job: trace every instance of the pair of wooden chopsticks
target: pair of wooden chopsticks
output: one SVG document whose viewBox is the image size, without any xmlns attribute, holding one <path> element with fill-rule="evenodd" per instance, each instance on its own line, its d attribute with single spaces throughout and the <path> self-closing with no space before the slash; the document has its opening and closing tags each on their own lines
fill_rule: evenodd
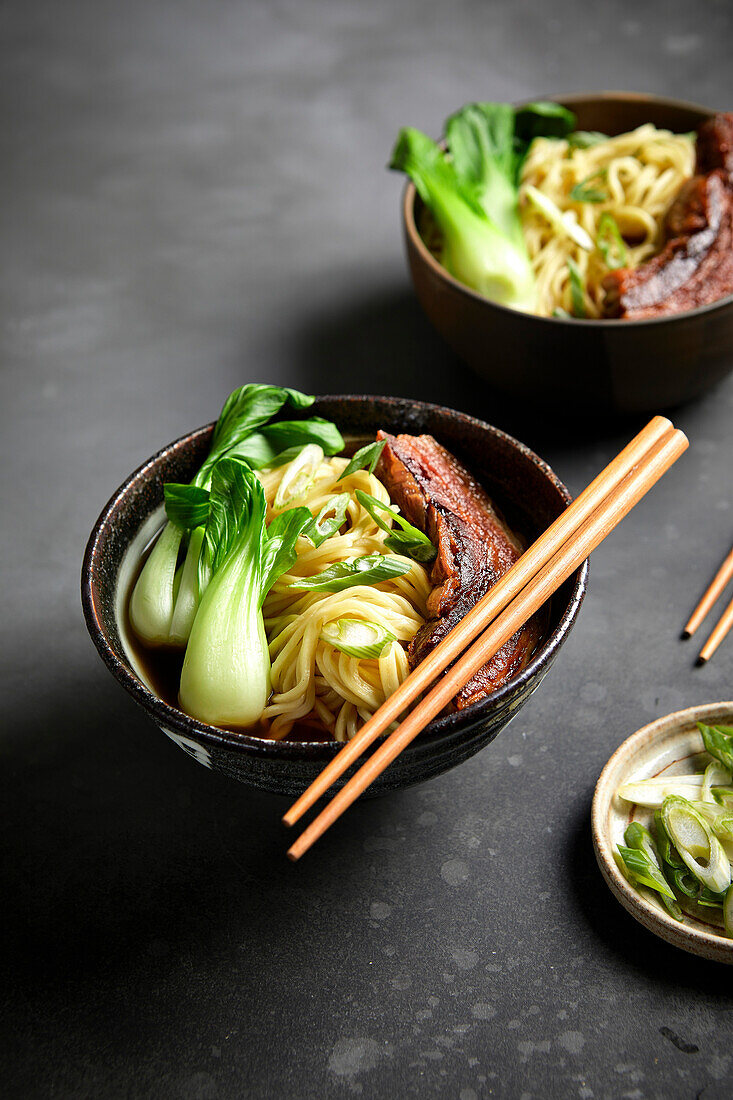
<svg viewBox="0 0 733 1100">
<path fill-rule="evenodd" d="M 656 416 L 611 462 L 407 678 L 343 748 L 282 818 L 287 825 L 295 824 L 369 746 L 444 672 L 436 684 L 316 817 L 287 852 L 290 860 L 298 860 L 307 850 L 445 706 L 472 677 L 554 593 L 688 447 L 688 439 L 665 418 Z"/>
<path fill-rule="evenodd" d="M 733 577 L 733 547 L 719 569 L 690 618 L 683 631 L 683 637 L 688 638 L 693 635 Z M 733 626 L 733 599 L 732 599 L 698 655 L 698 663 L 705 663 L 711 657 Z"/>
</svg>

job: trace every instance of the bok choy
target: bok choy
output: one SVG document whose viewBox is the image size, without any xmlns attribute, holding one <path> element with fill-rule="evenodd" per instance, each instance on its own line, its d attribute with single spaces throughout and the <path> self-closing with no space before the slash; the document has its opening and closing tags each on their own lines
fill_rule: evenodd
<svg viewBox="0 0 733 1100">
<path fill-rule="evenodd" d="M 179 697 L 183 709 L 192 716 L 213 725 L 249 726 L 260 718 L 270 693 L 270 662 L 261 607 L 270 586 L 295 562 L 295 541 L 312 519 L 308 508 L 294 508 L 275 518 L 267 529 L 265 522 L 266 504 L 263 487 L 247 463 L 237 455 L 220 459 L 213 468 L 209 500 L 209 512 L 204 534 L 204 557 L 210 577 L 194 619 L 182 668 Z"/>
<path fill-rule="evenodd" d="M 441 262 L 454 277 L 482 295 L 502 305 L 531 313 L 536 307 L 536 291 L 534 277 L 524 240 L 518 206 L 518 191 L 521 168 L 532 140 L 538 136 L 563 137 L 574 128 L 575 116 L 565 108 L 553 103 L 536 103 L 520 109 L 501 103 L 470 103 L 448 119 L 445 128 L 445 149 L 417 129 L 405 128 L 399 134 L 389 166 L 410 176 L 423 202 L 429 208 L 443 238 Z"/>
<path fill-rule="evenodd" d="M 130 619 L 136 634 L 146 645 L 183 647 L 187 642 L 207 578 L 206 569 L 202 567 L 203 526 L 206 522 L 209 507 L 208 490 L 218 463 L 225 457 L 238 457 L 255 470 L 274 462 L 289 449 L 299 452 L 306 446 L 314 446 L 321 455 L 338 453 L 345 444 L 335 424 L 317 417 L 300 420 L 272 420 L 286 405 L 297 411 L 307 409 L 315 399 L 296 390 L 267 385 L 251 384 L 235 389 L 225 403 L 214 430 L 209 454 L 189 485 L 165 484 L 167 523 L 150 552 L 133 591 L 130 603 Z M 184 561 L 178 565 L 182 548 L 186 550 Z"/>
</svg>

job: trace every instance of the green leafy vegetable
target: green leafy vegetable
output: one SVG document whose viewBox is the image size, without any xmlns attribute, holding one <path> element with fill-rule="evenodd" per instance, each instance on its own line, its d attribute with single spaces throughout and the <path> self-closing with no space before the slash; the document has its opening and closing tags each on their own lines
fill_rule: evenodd
<svg viewBox="0 0 733 1100">
<path fill-rule="evenodd" d="M 370 621 L 344 618 L 325 624 L 320 636 L 323 641 L 349 656 L 365 659 L 379 659 L 395 640 L 395 636 L 378 624 Z"/>
<path fill-rule="evenodd" d="M 570 193 L 570 199 L 575 202 L 595 204 L 603 202 L 608 200 L 608 192 L 599 189 L 590 185 L 596 181 L 606 180 L 609 169 L 603 168 L 592 173 L 573 187 Z"/>
<path fill-rule="evenodd" d="M 377 553 L 347 561 L 335 563 L 314 577 L 300 578 L 292 582 L 292 588 L 314 591 L 323 591 L 338 592 L 356 585 L 372 585 L 404 574 L 410 570 L 410 564 L 397 558 L 381 555 Z"/>
<path fill-rule="evenodd" d="M 260 718 L 270 692 L 270 663 L 261 610 L 262 601 L 276 578 L 294 561 L 294 542 L 311 517 L 308 508 L 296 509 L 275 519 L 268 530 L 265 525 L 266 505 L 263 487 L 247 463 L 239 458 L 227 457 L 216 463 L 211 482 L 209 515 L 204 536 L 205 554 L 211 574 L 192 624 L 181 675 L 180 690 L 181 706 L 192 716 L 213 725 L 250 726 Z"/>
<path fill-rule="evenodd" d="M 402 553 L 421 563 L 433 561 L 437 554 L 437 550 L 427 536 L 403 517 L 393 508 L 361 490 L 356 490 L 356 497 L 378 526 L 390 536 L 384 542 L 388 548 L 398 553 Z M 395 529 L 379 515 L 379 511 L 386 512 L 399 529 Z"/>
<path fill-rule="evenodd" d="M 711 727 L 699 721 L 697 725 L 701 733 L 706 750 L 729 771 L 733 771 L 733 728 L 723 726 Z"/>
<path fill-rule="evenodd" d="M 209 491 L 200 486 L 189 484 L 171 483 L 164 484 L 165 511 L 169 521 L 184 530 L 190 530 L 206 523 L 209 507 Z"/>
<path fill-rule="evenodd" d="M 214 430 L 209 454 L 188 486 L 172 483 L 164 487 L 168 520 L 139 577 L 130 601 L 130 619 L 136 634 L 148 645 L 185 646 L 202 593 L 209 578 L 208 560 L 203 552 L 203 533 L 193 538 L 193 534 L 208 521 L 208 493 L 215 467 L 225 456 L 236 456 L 257 468 L 274 462 L 277 451 L 290 442 L 296 444 L 299 454 L 304 440 L 318 439 L 332 452 L 344 445 L 335 425 L 316 417 L 300 421 L 269 422 L 287 405 L 299 411 L 311 406 L 314 399 L 295 390 L 265 385 L 251 384 L 235 389 L 225 403 Z M 186 550 L 183 566 L 178 567 L 178 560 L 182 547 Z"/>
<path fill-rule="evenodd" d="M 557 104 L 534 104 L 517 111 L 506 103 L 476 103 L 467 105 L 447 120 L 445 131 L 448 153 L 423 133 L 408 127 L 400 132 L 389 167 L 406 173 L 413 181 L 425 205 L 429 207 L 443 237 L 441 263 L 457 279 L 484 296 L 503 305 L 530 312 L 537 306 L 535 281 L 523 237 L 518 207 L 518 186 L 520 170 L 532 139 L 542 134 L 560 136 L 575 124 L 572 114 Z"/>
<path fill-rule="evenodd" d="M 345 521 L 350 497 L 348 492 L 331 497 L 319 512 L 317 516 L 312 518 L 302 533 L 309 538 L 315 547 L 319 547 L 323 542 L 337 533 Z"/>
<path fill-rule="evenodd" d="M 386 441 L 382 440 L 373 442 L 357 450 L 340 476 L 339 481 L 362 469 L 366 469 L 372 474 L 380 457 Z"/>
<path fill-rule="evenodd" d="M 573 319 L 572 315 L 568 311 L 561 307 L 555 307 L 552 312 L 552 316 L 559 319 Z"/>
<path fill-rule="evenodd" d="M 586 312 L 584 286 L 582 276 L 578 267 L 574 260 L 568 256 L 567 264 L 570 280 L 570 285 L 572 309 L 573 316 L 577 318 L 585 318 L 587 314 Z"/>
<path fill-rule="evenodd" d="M 614 217 L 608 211 L 604 211 L 600 216 L 596 245 L 602 256 L 607 267 L 611 270 L 620 269 L 628 264 L 628 252 L 617 223 Z"/>
<path fill-rule="evenodd" d="M 724 926 L 727 936 L 733 938 L 733 884 L 726 892 L 723 907 L 723 912 Z"/>
</svg>

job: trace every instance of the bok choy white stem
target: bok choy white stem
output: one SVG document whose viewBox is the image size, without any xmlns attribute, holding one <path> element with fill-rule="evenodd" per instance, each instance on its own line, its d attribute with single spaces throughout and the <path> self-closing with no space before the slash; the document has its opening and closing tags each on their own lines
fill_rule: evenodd
<svg viewBox="0 0 733 1100">
<path fill-rule="evenodd" d="M 247 727 L 259 721 L 270 693 L 270 662 L 261 608 L 265 595 L 278 576 L 294 562 L 296 538 L 312 518 L 308 508 L 294 509 L 274 519 L 268 532 L 265 524 L 266 504 L 263 487 L 246 462 L 233 456 L 220 459 L 213 471 L 210 494 L 209 515 L 204 535 L 205 553 L 211 576 L 193 622 L 182 669 L 179 699 L 185 712 L 211 725 Z"/>
</svg>

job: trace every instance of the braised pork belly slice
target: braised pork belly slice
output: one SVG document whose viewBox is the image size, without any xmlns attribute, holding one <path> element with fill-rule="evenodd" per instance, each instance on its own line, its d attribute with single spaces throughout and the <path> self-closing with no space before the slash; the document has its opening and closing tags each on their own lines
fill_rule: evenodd
<svg viewBox="0 0 733 1100">
<path fill-rule="evenodd" d="M 635 320 L 659 317 L 680 313 L 717 301 L 733 292 L 733 113 L 716 115 L 700 126 L 696 142 L 696 175 L 682 186 L 665 219 L 664 229 L 666 244 L 659 254 L 636 268 L 625 268 L 610 272 L 602 282 L 606 293 L 604 308 L 606 316 Z"/>
<path fill-rule="evenodd" d="M 419 664 L 516 561 L 524 549 L 488 496 L 464 466 L 430 436 L 390 435 L 380 431 L 377 438 L 385 443 L 377 473 L 403 514 L 429 537 L 438 550 L 430 578 L 434 586 L 428 602 L 429 620 L 413 639 L 409 651 L 411 668 Z M 454 708 L 459 710 L 488 696 L 527 664 L 540 639 L 542 617 L 536 617 L 514 635 L 453 699 Z"/>
</svg>

